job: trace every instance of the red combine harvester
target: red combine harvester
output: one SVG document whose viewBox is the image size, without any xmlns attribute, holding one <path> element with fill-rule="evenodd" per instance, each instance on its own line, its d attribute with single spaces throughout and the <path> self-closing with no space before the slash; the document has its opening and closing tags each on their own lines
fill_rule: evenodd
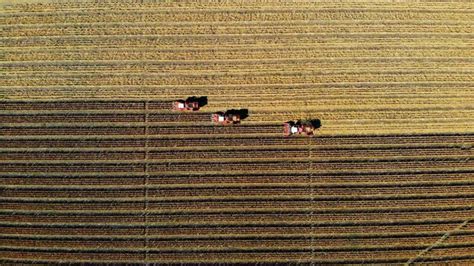
<svg viewBox="0 0 474 266">
<path fill-rule="evenodd" d="M 191 97 L 185 100 L 178 100 L 174 102 L 172 106 L 173 110 L 182 111 L 198 111 L 200 107 L 199 102 L 199 101 L 194 98 Z"/>
<path fill-rule="evenodd" d="M 285 136 L 298 135 L 304 135 L 309 136 L 314 135 L 314 132 L 316 129 L 312 123 L 305 121 L 297 120 L 299 121 L 291 121 L 284 123 L 284 134 Z"/>
<path fill-rule="evenodd" d="M 235 113 L 225 112 L 219 112 L 212 114 L 211 118 L 212 120 L 212 122 L 223 125 L 237 124 L 240 123 L 241 119 L 240 115 Z"/>
</svg>

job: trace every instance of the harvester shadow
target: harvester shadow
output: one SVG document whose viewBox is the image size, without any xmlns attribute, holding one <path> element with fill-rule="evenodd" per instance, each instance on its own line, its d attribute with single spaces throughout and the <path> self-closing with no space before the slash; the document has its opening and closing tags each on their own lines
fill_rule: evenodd
<svg viewBox="0 0 474 266">
<path fill-rule="evenodd" d="M 320 119 L 313 119 L 308 121 L 315 129 L 319 129 L 322 126 L 321 121 Z"/>
<path fill-rule="evenodd" d="M 249 110 L 247 109 L 231 109 L 227 111 L 228 114 L 232 114 L 239 115 L 241 120 L 242 120 L 246 119 L 249 115 Z"/>
<path fill-rule="evenodd" d="M 199 106 L 202 107 L 203 107 L 208 104 L 208 100 L 207 96 L 199 96 L 201 97 L 191 96 L 193 97 L 189 97 L 188 96 L 187 101 L 194 102 L 198 102 Z"/>
</svg>

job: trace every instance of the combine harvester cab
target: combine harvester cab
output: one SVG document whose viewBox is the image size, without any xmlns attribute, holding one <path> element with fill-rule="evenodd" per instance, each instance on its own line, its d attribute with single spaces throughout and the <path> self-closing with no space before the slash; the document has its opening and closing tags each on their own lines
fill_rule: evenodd
<svg viewBox="0 0 474 266">
<path fill-rule="evenodd" d="M 286 136 L 290 136 L 298 133 L 298 128 L 293 121 L 288 121 L 290 122 L 286 122 L 283 124 L 284 128 L 284 135 Z"/>
<path fill-rule="evenodd" d="M 217 124 L 224 125 L 239 124 L 241 120 L 241 118 L 239 114 L 227 112 L 218 112 L 213 114 L 212 113 L 211 118 L 212 122 Z"/>
<path fill-rule="evenodd" d="M 314 132 L 317 128 L 310 122 L 312 121 L 303 121 L 300 120 L 296 121 L 289 121 L 285 123 L 284 122 L 283 128 L 284 126 L 284 136 L 301 135 L 310 136 L 314 135 Z"/>
<path fill-rule="evenodd" d="M 194 97 L 191 97 L 185 100 L 178 100 L 174 102 L 173 101 L 172 108 L 173 110 L 180 111 L 198 111 L 200 108 L 201 107 L 198 100 Z"/>
</svg>

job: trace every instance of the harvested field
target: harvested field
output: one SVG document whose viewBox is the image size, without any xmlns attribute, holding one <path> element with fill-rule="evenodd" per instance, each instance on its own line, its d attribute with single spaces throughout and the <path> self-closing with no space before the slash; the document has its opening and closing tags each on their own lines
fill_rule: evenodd
<svg viewBox="0 0 474 266">
<path fill-rule="evenodd" d="M 95 263 L 346 263 L 350 264 L 387 263 L 402 264 L 431 263 L 473 264 L 474 260 L 474 167 L 473 4 L 467 1 L 367 2 L 253 0 L 249 1 L 87 1 L 6 0 L 0 3 L 0 263 Z M 320 119 L 322 125 L 314 137 L 283 137 L 282 122 L 298 119 Z M 211 125 L 211 113 L 230 109 L 246 109 L 249 115 L 239 125 L 228 126 Z M 207 104 L 198 112 L 177 112 L 170 109 L 174 100 L 193 96 L 207 97 Z"/>
</svg>

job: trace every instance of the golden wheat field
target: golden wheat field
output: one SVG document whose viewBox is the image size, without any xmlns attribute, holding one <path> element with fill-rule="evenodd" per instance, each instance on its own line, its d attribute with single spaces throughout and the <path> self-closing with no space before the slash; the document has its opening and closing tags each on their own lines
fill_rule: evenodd
<svg viewBox="0 0 474 266">
<path fill-rule="evenodd" d="M 0 262 L 17 264 L 94 263 L 264 263 L 363 264 L 474 263 L 474 40 L 474 4 L 469 1 L 300 1 L 267 0 L 163 1 L 82 1 L 0 0 Z M 283 136 L 283 122 L 299 119 L 320 119 L 321 126 L 313 136 Z M 222 126 L 211 123 L 212 112 L 243 108 L 249 115 L 238 125 Z M 192 96 L 207 98 L 207 104 L 196 112 L 172 111 L 172 102 Z"/>
</svg>

